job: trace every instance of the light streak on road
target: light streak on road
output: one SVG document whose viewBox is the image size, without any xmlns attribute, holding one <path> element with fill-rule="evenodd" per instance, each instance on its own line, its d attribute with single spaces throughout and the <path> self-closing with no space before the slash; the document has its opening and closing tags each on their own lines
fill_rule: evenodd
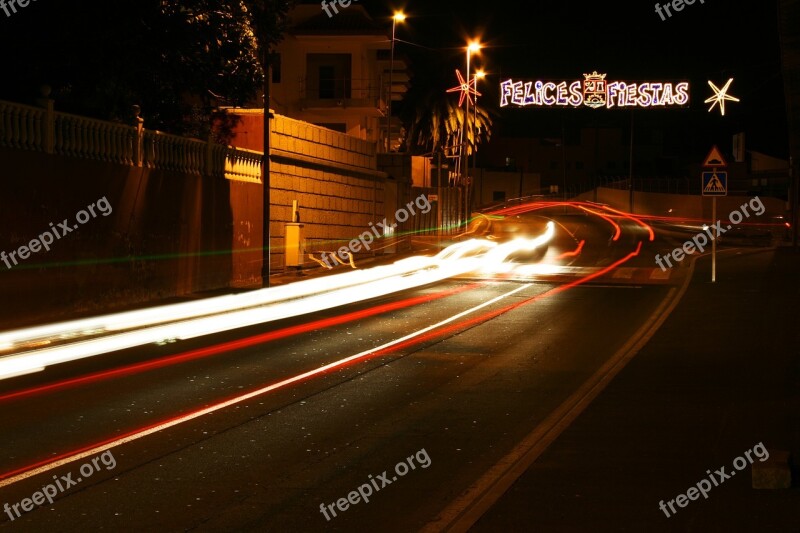
<svg viewBox="0 0 800 533">
<path fill-rule="evenodd" d="M 585 244 L 586 240 L 581 240 L 577 248 L 573 251 L 564 252 L 555 259 L 560 260 L 570 257 L 576 257 L 580 255 Z"/>
<path fill-rule="evenodd" d="M 621 228 L 612 218 L 596 210 L 597 206 L 588 202 L 580 202 L 576 201 L 568 202 L 544 202 L 538 201 L 531 203 L 493 211 L 486 214 L 493 215 L 500 215 L 511 216 L 538 210 L 557 207 L 569 207 L 581 210 L 587 213 L 592 214 L 601 218 L 610 224 L 614 229 L 614 234 L 611 241 L 617 241 L 621 235 Z"/>
<path fill-rule="evenodd" d="M 0 357 L 0 380 L 40 371 L 49 366 L 152 343 L 160 343 L 197 337 L 316 312 L 430 284 L 477 270 L 484 264 L 485 260 L 480 254 L 498 246 L 494 242 L 475 239 L 450 246 L 433 257 L 413 257 L 385 266 L 301 282 L 276 288 L 257 291 L 258 295 L 245 300 L 247 308 L 235 309 L 231 300 L 212 302 L 212 308 L 225 310 L 209 316 L 205 300 L 182 305 L 181 312 L 191 316 L 203 316 L 175 322 L 175 306 L 150 309 L 145 314 L 135 315 L 133 323 L 140 324 L 145 317 L 159 323 L 172 322 L 60 345 L 37 349 L 18 354 Z M 102 316 L 93 323 L 122 327 L 123 322 L 117 314 L 106 323 Z M 549 227 L 547 240 L 552 237 L 552 227 Z M 135 328 L 130 322 L 124 329 Z M 255 301 L 264 302 L 255 308 Z M 517 246 L 524 247 L 525 243 L 519 242 Z"/>
<path fill-rule="evenodd" d="M 641 227 L 648 231 L 649 237 L 649 241 L 652 242 L 655 240 L 655 234 L 652 228 L 647 224 L 640 220 L 640 218 L 635 215 L 629 214 L 610 207 L 604 205 L 603 209 L 614 213 L 624 218 L 632 220 Z"/>
<path fill-rule="evenodd" d="M 531 252 L 551 241 L 555 233 L 555 225 L 553 221 L 548 221 L 545 233 L 535 238 L 517 238 L 508 242 L 498 245 L 484 255 L 484 263 L 482 267 L 482 271 L 488 273 L 494 273 L 505 272 L 514 265 L 505 262 L 510 255 L 524 251 Z"/>
<path fill-rule="evenodd" d="M 513 303 L 477 316 L 465 317 L 531 286 L 524 284 L 507 293 L 503 294 L 427 327 L 384 344 L 313 369 L 189 413 L 157 422 L 130 432 L 31 464 L 0 475 L 0 487 L 4 487 L 50 470 L 123 444 L 134 441 L 160 431 L 240 403 L 273 391 L 346 366 L 392 352 L 480 324 L 509 311 L 531 304 L 549 296 L 561 293 L 603 275 L 620 266 L 640 253 L 642 246 L 640 241 L 635 250 L 603 269 L 525 300 Z M 459 261 L 480 262 L 481 257 L 461 259 Z"/>
<path fill-rule="evenodd" d="M 80 459 L 99 453 L 103 451 L 141 438 L 177 425 L 240 403 L 273 391 L 346 366 L 359 361 L 377 357 L 393 346 L 403 345 L 417 337 L 422 337 L 434 330 L 502 300 L 529 287 L 531 284 L 525 284 L 437 323 L 376 347 L 338 360 L 317 368 L 293 376 L 249 392 L 192 412 L 155 423 L 120 436 L 51 458 L 8 472 L 0 474 L 0 488 Z"/>
<path fill-rule="evenodd" d="M 419 256 L 402 260 L 393 264 L 370 269 L 350 271 L 341 274 L 296 282 L 291 284 L 239 294 L 221 296 L 195 301 L 150 308 L 15 330 L 0 333 L 0 349 L 12 349 L 30 343 L 50 343 L 56 341 L 150 326 L 271 304 L 362 284 L 396 275 L 401 275 L 434 265 L 436 258 Z"/>
<path fill-rule="evenodd" d="M 381 314 L 433 301 L 473 289 L 481 284 L 474 283 L 423 295 L 378 305 L 366 309 L 305 323 L 219 344 L 187 351 L 153 360 L 131 364 L 109 370 L 105 370 L 78 377 L 15 391 L 0 395 L 0 402 L 10 401 L 41 394 L 48 393 L 110 379 L 129 376 L 166 367 L 251 347 L 321 329 L 335 326 Z"/>
</svg>

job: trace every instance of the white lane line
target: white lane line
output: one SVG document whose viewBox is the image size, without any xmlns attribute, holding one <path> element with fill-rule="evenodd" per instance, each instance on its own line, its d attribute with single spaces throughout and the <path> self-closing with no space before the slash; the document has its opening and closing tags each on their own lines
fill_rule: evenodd
<svg viewBox="0 0 800 533">
<path fill-rule="evenodd" d="M 72 454 L 56 461 L 39 466 L 4 479 L 0 480 L 0 488 L 13 484 L 33 476 L 99 453 L 117 446 L 137 440 L 152 434 L 248 400 L 354 361 L 424 334 L 497 302 L 525 289 L 533 284 L 525 284 L 499 296 L 415 332 L 373 348 L 306 372 L 206 408 L 159 424 L 155 426 L 109 442 L 95 446 L 90 449 Z"/>
<path fill-rule="evenodd" d="M 549 446 L 558 438 L 607 386 L 613 379 L 656 333 L 678 304 L 687 290 L 695 268 L 695 258 L 691 263 L 688 275 L 680 289 L 670 288 L 666 296 L 648 319 L 630 339 L 567 399 L 506 455 L 502 458 L 468 488 L 453 500 L 432 520 L 421 529 L 421 533 L 466 532 L 479 520 L 528 469 Z"/>
</svg>

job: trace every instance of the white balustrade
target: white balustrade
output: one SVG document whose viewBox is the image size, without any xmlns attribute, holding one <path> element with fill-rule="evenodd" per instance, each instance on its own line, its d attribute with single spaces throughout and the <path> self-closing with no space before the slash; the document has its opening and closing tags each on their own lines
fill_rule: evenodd
<svg viewBox="0 0 800 533">
<path fill-rule="evenodd" d="M 52 152 L 63 156 L 84 158 L 126 165 L 137 165 L 137 147 L 141 146 L 141 165 L 148 168 L 211 176 L 250 182 L 261 182 L 262 153 L 168 134 L 159 131 L 142 129 L 139 134 L 136 127 L 58 112 L 52 113 L 52 120 L 48 122 L 48 113 L 45 109 L 8 102 L 0 101 L 0 147 L 6 147 L 43 152 L 47 152 L 48 134 L 52 140 Z"/>
</svg>

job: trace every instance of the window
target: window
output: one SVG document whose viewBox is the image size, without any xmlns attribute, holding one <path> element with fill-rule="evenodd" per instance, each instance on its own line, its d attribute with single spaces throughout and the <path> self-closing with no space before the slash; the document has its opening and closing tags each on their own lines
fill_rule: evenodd
<svg viewBox="0 0 800 533">
<path fill-rule="evenodd" d="M 271 66 L 272 70 L 272 83 L 276 84 L 281 83 L 281 53 L 274 53 Z"/>
<path fill-rule="evenodd" d="M 493 191 L 492 196 L 492 200 L 495 201 L 505 201 L 506 197 L 506 195 L 505 191 Z"/>
<path fill-rule="evenodd" d="M 318 97 L 321 99 L 331 99 L 336 97 L 336 85 L 335 70 L 333 66 L 319 66 Z"/>
<path fill-rule="evenodd" d="M 550 164 L 550 168 L 551 170 L 555 170 L 558 169 L 559 165 L 557 161 L 551 161 Z"/>
<path fill-rule="evenodd" d="M 352 59 L 350 54 L 307 54 L 306 85 L 307 97 L 317 99 L 344 99 L 351 98 L 351 65 Z"/>
<path fill-rule="evenodd" d="M 581 161 L 576 161 L 575 164 L 575 168 L 576 170 L 580 170 L 584 168 L 584 163 Z"/>
</svg>

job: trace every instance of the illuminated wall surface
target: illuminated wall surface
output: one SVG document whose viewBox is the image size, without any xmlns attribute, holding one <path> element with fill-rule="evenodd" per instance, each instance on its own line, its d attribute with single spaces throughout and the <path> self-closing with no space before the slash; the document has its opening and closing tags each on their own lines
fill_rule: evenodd
<svg viewBox="0 0 800 533">
<path fill-rule="evenodd" d="M 608 81 L 605 74 L 599 74 L 595 71 L 591 74 L 584 74 L 584 80 L 554 82 L 550 81 L 516 81 L 509 79 L 500 83 L 501 107 L 512 105 L 523 107 L 530 106 L 561 106 L 601 108 L 628 107 L 677 107 L 686 106 L 689 101 L 689 82 L 640 82 Z"/>
</svg>

